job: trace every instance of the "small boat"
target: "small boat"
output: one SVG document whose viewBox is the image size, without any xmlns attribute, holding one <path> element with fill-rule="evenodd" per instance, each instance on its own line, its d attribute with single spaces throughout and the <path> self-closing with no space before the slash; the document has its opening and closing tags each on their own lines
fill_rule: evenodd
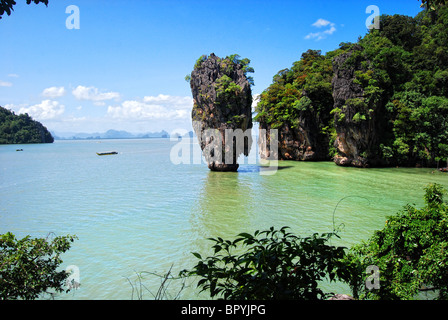
<svg viewBox="0 0 448 320">
<path fill-rule="evenodd" d="M 119 153 L 115 151 L 109 151 L 107 152 L 97 152 L 97 155 L 101 156 L 106 155 L 114 155 Z"/>
<path fill-rule="evenodd" d="M 22 149 L 16 149 L 17 152 L 22 151 L 24 150 Z"/>
</svg>

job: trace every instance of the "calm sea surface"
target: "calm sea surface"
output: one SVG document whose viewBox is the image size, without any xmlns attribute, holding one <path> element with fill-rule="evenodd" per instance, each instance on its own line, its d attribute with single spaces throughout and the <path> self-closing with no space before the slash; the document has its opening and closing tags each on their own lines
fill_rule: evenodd
<svg viewBox="0 0 448 320">
<path fill-rule="evenodd" d="M 333 211 L 341 199 L 334 216 L 336 228 L 342 224 L 341 239 L 332 243 L 348 246 L 366 239 L 376 230 L 383 227 L 387 216 L 392 215 L 408 203 L 423 206 L 424 185 L 435 181 L 448 188 L 448 175 L 429 169 L 406 168 L 362 169 L 339 167 L 330 162 L 281 162 L 279 171 L 272 175 L 260 175 L 258 165 L 250 163 L 242 164 L 238 173 L 211 173 L 205 164 L 173 164 L 170 158 L 171 149 L 179 143 L 166 139 L 137 140 L 57 141 L 53 144 L 37 145 L 0 145 L 0 233 L 12 232 L 18 236 L 45 237 L 49 234 L 61 235 L 74 234 L 79 238 L 63 256 L 63 269 L 72 264 L 78 268 L 81 286 L 78 290 L 56 296 L 57 299 L 136 299 L 143 293 L 143 299 L 151 299 L 159 287 L 161 279 L 148 273 L 166 273 L 171 267 L 174 273 L 193 266 L 197 259 L 190 252 L 210 253 L 208 237 L 220 237 L 231 239 L 239 233 L 274 227 L 290 226 L 293 233 L 305 236 L 333 230 Z M 186 288 L 181 293 L 182 299 L 198 299 L 194 284 L 187 281 Z M 173 281 L 168 288 L 172 298 L 182 283 Z M 99 157 L 95 152 L 116 150 L 118 155 Z M 143 279 L 136 276 L 143 271 Z M 15 152 L 19 148 L 23 148 L 24 152 Z"/>
</svg>

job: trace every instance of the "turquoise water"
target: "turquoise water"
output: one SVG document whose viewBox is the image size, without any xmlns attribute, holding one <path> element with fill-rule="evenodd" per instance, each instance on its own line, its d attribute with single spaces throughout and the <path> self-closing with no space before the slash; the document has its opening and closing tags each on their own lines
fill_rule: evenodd
<svg viewBox="0 0 448 320">
<path fill-rule="evenodd" d="M 343 224 L 338 244 L 348 246 L 368 238 L 375 230 L 383 227 L 387 216 L 392 215 L 408 203 L 423 205 L 423 186 L 435 181 L 448 188 L 448 176 L 432 169 L 404 168 L 363 169 L 339 167 L 330 162 L 280 162 L 281 169 L 272 175 L 261 175 L 256 164 L 242 164 L 238 173 L 222 173 L 210 172 L 205 164 L 173 164 L 169 153 L 177 143 L 166 139 L 138 140 L 57 141 L 53 144 L 40 145 L 0 146 L 0 233 L 12 232 L 18 236 L 46 237 L 50 232 L 57 235 L 74 234 L 79 238 L 68 252 L 63 255 L 63 268 L 73 264 L 79 268 L 80 288 L 70 293 L 57 295 L 56 299 L 136 299 L 137 272 L 165 273 L 172 266 L 174 272 L 194 266 L 195 259 L 191 252 L 209 253 L 209 237 L 232 238 L 240 232 L 250 232 L 271 227 L 290 226 L 294 233 L 307 236 L 315 232 L 328 232 Z M 146 275 L 142 281 L 149 290 L 156 292 L 161 280 L 155 276 Z M 183 299 L 198 299 L 194 285 L 182 291 Z M 98 157 L 95 152 L 117 150 L 119 155 Z M 181 284 L 174 282 L 170 286 L 174 292 Z M 145 288 L 143 298 L 153 298 Z M 23 148 L 24 152 L 15 152 L 19 148 Z M 342 198 L 333 216 L 335 207 Z"/>
</svg>

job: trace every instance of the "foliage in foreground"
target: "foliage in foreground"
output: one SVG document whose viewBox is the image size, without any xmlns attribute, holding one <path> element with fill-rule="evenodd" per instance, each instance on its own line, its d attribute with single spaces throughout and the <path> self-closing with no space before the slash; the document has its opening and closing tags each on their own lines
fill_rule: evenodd
<svg viewBox="0 0 448 320">
<path fill-rule="evenodd" d="M 200 277 L 198 284 L 202 291 L 209 290 L 211 297 L 220 297 L 231 300 L 256 300 L 281 299 L 314 300 L 328 298 L 331 294 L 322 291 L 318 286 L 319 282 L 325 279 L 334 280 L 346 276 L 340 260 L 344 255 L 344 248 L 326 244 L 335 233 L 330 233 L 321 235 L 315 234 L 311 237 L 302 238 L 287 232 L 287 226 L 278 230 L 271 228 L 265 231 L 256 231 L 253 235 L 246 233 L 241 233 L 234 241 L 211 238 L 213 242 L 214 255 L 203 259 L 199 253 L 193 253 L 200 261 L 191 271 L 183 270 L 183 275 L 195 275 Z M 243 249 L 243 254 L 233 254 L 239 249 Z"/>
<path fill-rule="evenodd" d="M 289 232 L 287 227 L 258 231 L 253 234 L 241 233 L 232 241 L 212 237 L 214 255 L 203 259 L 199 253 L 193 253 L 200 261 L 190 270 L 182 270 L 181 276 L 199 276 L 198 286 L 213 298 L 248 300 L 278 300 L 282 299 L 311 300 L 327 299 L 334 293 L 324 292 L 318 285 L 324 280 L 345 282 L 350 285 L 354 297 L 360 299 L 406 300 L 415 299 L 421 290 L 429 288 L 438 294 L 438 299 L 448 299 L 448 205 L 442 200 L 446 190 L 436 183 L 425 187 L 425 206 L 420 209 L 408 205 L 395 215 L 388 218 L 384 228 L 375 232 L 369 240 L 349 249 L 328 245 L 329 240 L 337 233 L 315 234 L 304 239 Z M 50 241 L 46 239 L 32 239 L 28 236 L 19 240 L 11 233 L 0 235 L 0 299 L 35 299 L 50 289 L 62 292 L 68 274 L 64 271 L 56 271 L 62 262 L 60 255 L 68 250 L 76 237 L 72 236 L 57 237 Z M 162 280 L 159 290 L 153 295 L 156 300 L 171 297 L 167 289 L 170 282 L 178 278 L 171 276 L 171 269 L 167 274 L 159 276 Z M 369 290 L 366 286 L 369 276 L 366 272 L 369 266 L 376 266 L 380 273 L 379 289 Z M 135 286 L 130 282 L 139 299 L 143 298 L 143 288 L 151 292 L 142 283 L 141 273 Z M 184 283 L 175 296 L 177 298 L 184 287 Z"/>
<path fill-rule="evenodd" d="M 354 296 L 360 295 L 360 298 L 392 300 L 401 299 L 414 299 L 419 292 L 426 288 L 435 288 L 439 295 L 437 299 L 448 299 L 448 205 L 442 201 L 445 191 L 440 185 L 432 184 L 426 187 L 426 192 L 424 197 L 426 205 L 420 209 L 408 205 L 396 215 L 389 217 L 384 228 L 376 232 L 368 241 L 354 247 L 349 251 L 345 259 L 346 263 L 350 266 L 354 276 L 352 284 L 358 284 L 357 288 L 359 292 L 354 291 Z M 380 289 L 369 291 L 359 285 L 365 278 L 365 270 L 368 265 L 377 265 L 380 271 Z"/>
<path fill-rule="evenodd" d="M 76 237 L 68 235 L 56 237 L 50 241 L 44 238 L 37 238 L 33 239 L 28 236 L 18 240 L 13 234 L 9 232 L 0 236 L 0 300 L 9 299 L 7 300 L 23 299 L 30 300 L 38 298 L 40 294 L 45 293 L 50 289 L 60 292 L 64 292 L 65 281 L 69 275 L 64 271 L 57 271 L 62 261 L 60 255 L 68 250 Z"/>
<path fill-rule="evenodd" d="M 181 276 L 199 276 L 198 287 L 203 291 L 207 291 L 212 298 L 248 300 L 278 300 L 282 299 L 311 300 L 327 299 L 333 294 L 319 289 L 319 283 L 324 280 L 345 282 L 351 287 L 353 297 L 357 299 L 408 300 L 417 298 L 418 293 L 429 288 L 439 294 L 437 299 L 448 299 L 448 205 L 443 202 L 444 188 L 437 184 L 430 184 L 425 189 L 425 205 L 421 210 L 407 204 L 403 210 L 388 219 L 384 228 L 375 232 L 370 239 L 349 249 L 326 244 L 337 233 L 331 233 L 302 238 L 288 232 L 286 226 L 277 231 L 273 227 L 265 231 L 257 231 L 253 234 L 242 233 L 233 241 L 216 238 L 209 238 L 213 243 L 214 255 L 204 258 L 198 253 L 192 253 L 200 260 L 191 270 L 183 270 Z M 366 272 L 369 266 L 377 267 L 380 275 L 379 288 L 369 289 L 366 285 L 372 275 Z M 243 252 L 238 255 L 233 252 Z"/>
<path fill-rule="evenodd" d="M 184 289 L 186 287 L 185 283 L 185 279 L 173 276 L 172 271 L 173 266 L 171 266 L 167 273 L 161 274 L 156 273 L 152 272 L 142 272 L 136 273 L 136 279 L 132 280 L 128 277 L 127 279 L 132 289 L 131 300 L 137 299 L 138 300 L 143 300 L 146 293 L 148 293 L 152 296 L 154 300 L 176 300 L 180 298 L 181 293 Z M 154 276 L 160 279 L 160 285 L 156 291 L 149 289 L 147 285 L 144 284 L 145 276 L 148 275 Z M 169 288 L 171 283 L 176 280 L 182 280 L 179 287 L 176 288 L 174 292 Z"/>
</svg>

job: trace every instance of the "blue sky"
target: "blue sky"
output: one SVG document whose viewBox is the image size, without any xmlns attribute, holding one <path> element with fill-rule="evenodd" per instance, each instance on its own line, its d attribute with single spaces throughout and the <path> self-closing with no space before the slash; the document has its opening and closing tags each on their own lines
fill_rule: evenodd
<svg viewBox="0 0 448 320">
<path fill-rule="evenodd" d="M 365 12 L 368 5 L 376 5 L 382 14 L 402 14 L 414 16 L 420 11 L 420 2 L 416 0 L 321 1 L 207 0 L 129 0 L 125 1 L 113 0 L 50 0 L 48 5 L 26 5 L 26 0 L 17 0 L 18 4 L 11 16 L 4 15 L 0 22 L 0 105 L 19 113 L 26 112 L 55 132 L 103 132 L 109 129 L 125 130 L 136 133 L 166 130 L 170 132 L 177 129 L 190 130 L 192 101 L 190 87 L 183 77 L 190 73 L 197 58 L 204 54 L 214 53 L 220 57 L 236 53 L 251 60 L 251 66 L 255 69 L 253 95 L 258 94 L 268 87 L 278 70 L 290 67 L 308 49 L 318 49 L 324 52 L 336 49 L 340 42 L 355 41 L 367 32 L 366 21 L 370 14 Z M 67 29 L 66 22 L 73 12 L 65 13 L 70 4 L 79 7 L 79 29 Z"/>
</svg>

